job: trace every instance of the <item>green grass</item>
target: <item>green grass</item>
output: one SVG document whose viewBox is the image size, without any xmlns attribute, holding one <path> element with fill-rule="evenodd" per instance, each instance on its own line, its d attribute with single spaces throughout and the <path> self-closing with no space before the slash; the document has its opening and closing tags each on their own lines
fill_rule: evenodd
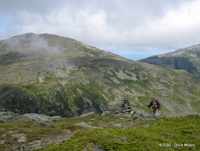
<svg viewBox="0 0 200 151">
<path fill-rule="evenodd" d="M 200 136 L 200 116 L 188 116 L 180 119 L 176 118 L 170 118 L 157 120 L 145 121 L 141 121 L 137 123 L 131 128 L 126 129 L 118 128 L 111 128 L 97 129 L 85 130 L 77 132 L 73 137 L 66 142 L 49 148 L 44 149 L 43 151 L 59 151 L 63 150 L 74 151 L 81 151 L 86 150 L 91 151 L 96 148 L 101 149 L 108 151 L 130 151 L 155 150 L 159 151 L 166 150 L 171 150 L 169 151 L 178 150 L 196 150 L 196 151 L 200 149 L 200 142 L 199 144 Z M 185 144 L 193 144 L 196 146 L 194 147 L 178 147 L 178 145 L 182 145 Z M 149 127 L 143 127 L 148 123 Z"/>
<path fill-rule="evenodd" d="M 29 122 L 20 120 L 16 120 L 12 122 L 6 123 L 0 123 L 0 140 L 2 140 L 6 143 L 0 146 L 0 151 L 2 150 L 10 149 L 15 146 L 20 146 L 27 145 L 35 140 L 41 140 L 44 138 L 55 138 L 61 134 L 65 131 L 69 131 L 72 133 L 76 133 L 72 137 L 65 142 L 52 146 L 54 144 L 46 144 L 47 148 L 41 149 L 44 151 L 60 151 L 64 150 L 71 151 L 85 151 L 83 150 L 91 151 L 95 149 L 102 149 L 106 151 L 127 151 L 150 150 L 160 151 L 165 150 L 169 151 L 180 150 L 191 150 L 198 151 L 200 147 L 200 116 L 192 115 L 180 118 L 162 118 L 155 120 L 146 116 L 144 121 L 130 121 L 130 117 L 124 116 L 121 114 L 110 113 L 105 116 L 94 114 L 87 116 L 83 117 L 69 118 L 65 118 L 58 120 L 53 121 L 52 125 L 45 127 L 41 125 L 33 124 Z M 17 139 L 13 139 L 12 136 L 14 134 L 25 134 L 27 139 L 28 140 L 24 143 L 17 142 Z M 91 129 L 87 129 L 75 124 L 84 122 L 93 127 L 95 127 Z M 173 146 L 176 144 L 195 144 L 195 147 L 181 147 Z M 113 123 L 120 125 L 120 127 L 116 127 Z M 165 144 L 169 144 L 171 146 L 166 147 Z"/>
<path fill-rule="evenodd" d="M 153 150 L 157 151 L 168 150 L 172 151 L 175 150 L 200 150 L 200 116 L 189 116 L 180 119 L 176 118 L 171 118 L 149 121 L 142 121 L 138 123 L 132 128 L 127 129 L 117 128 L 111 128 L 97 129 L 85 130 L 77 132 L 71 139 L 66 142 L 43 150 L 44 151 L 59 151 L 63 150 L 74 151 L 81 151 L 86 150 L 91 151 L 96 148 L 101 149 L 108 151 L 139 151 L 137 150 L 144 151 L 149 150 L 149 151 Z M 178 147 L 178 145 L 182 145 L 184 144 L 194 144 L 196 147 L 187 147 L 189 146 Z M 143 124 L 149 124 L 149 127 L 144 127 Z"/>
</svg>

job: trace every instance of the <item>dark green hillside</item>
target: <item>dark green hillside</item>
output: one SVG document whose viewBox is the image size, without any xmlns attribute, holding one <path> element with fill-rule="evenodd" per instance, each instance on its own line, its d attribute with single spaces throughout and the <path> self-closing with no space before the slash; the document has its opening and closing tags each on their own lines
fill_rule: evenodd
<svg viewBox="0 0 200 151">
<path fill-rule="evenodd" d="M 180 70 L 185 70 L 188 72 L 197 76 L 200 76 L 200 47 L 199 45 L 195 45 L 187 48 L 182 49 L 169 53 L 161 55 L 149 57 L 144 59 L 138 60 L 141 62 L 147 62 L 145 63 L 153 64 L 167 68 L 175 69 Z"/>
<path fill-rule="evenodd" d="M 130 99 L 132 106 L 140 112 L 151 114 L 151 111 L 146 109 L 146 104 L 151 96 L 154 96 L 160 100 L 162 104 L 162 114 L 165 115 L 199 113 L 200 105 L 200 80 L 188 73 L 183 71 L 177 71 L 143 63 L 136 62 L 128 60 L 116 55 L 84 44 L 73 39 L 47 34 L 38 35 L 29 33 L 29 34 L 16 36 L 0 42 L 0 111 L 10 111 L 18 113 L 25 113 L 29 112 L 42 113 L 50 115 L 60 115 L 69 117 L 76 116 L 89 112 L 100 113 L 105 110 L 114 110 L 119 108 L 122 99 L 126 97 Z"/>
<path fill-rule="evenodd" d="M 194 64 L 191 62 L 189 58 L 181 57 L 160 57 L 154 56 L 156 57 L 151 57 L 147 59 L 141 60 L 141 62 L 146 62 L 146 63 L 158 65 L 163 67 L 175 69 L 180 70 L 185 70 L 189 72 L 189 73 L 196 74 L 198 71 Z"/>
</svg>

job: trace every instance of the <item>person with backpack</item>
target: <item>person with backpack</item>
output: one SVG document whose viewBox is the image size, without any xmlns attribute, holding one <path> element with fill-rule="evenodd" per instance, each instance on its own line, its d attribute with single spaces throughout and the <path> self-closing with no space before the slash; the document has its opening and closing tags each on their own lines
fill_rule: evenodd
<svg viewBox="0 0 200 151">
<path fill-rule="evenodd" d="M 148 108 L 152 107 L 153 115 L 154 118 L 157 118 L 158 114 L 159 111 L 160 113 L 161 106 L 158 100 L 153 97 L 151 97 L 151 101 L 148 105 L 147 103 L 147 107 L 150 107 Z"/>
</svg>

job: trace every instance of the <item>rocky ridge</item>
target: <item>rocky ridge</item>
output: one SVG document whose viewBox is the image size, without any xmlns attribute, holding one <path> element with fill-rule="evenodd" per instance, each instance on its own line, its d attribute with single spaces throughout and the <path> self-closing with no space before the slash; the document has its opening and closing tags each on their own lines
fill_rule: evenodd
<svg viewBox="0 0 200 151">
<path fill-rule="evenodd" d="M 177 50 L 176 51 L 160 55 L 158 55 L 154 56 L 139 60 L 140 62 L 144 62 L 161 66 L 167 68 L 175 69 L 180 70 L 184 70 L 188 72 L 197 76 L 200 76 L 200 45 L 195 45 L 190 47 Z"/>
</svg>

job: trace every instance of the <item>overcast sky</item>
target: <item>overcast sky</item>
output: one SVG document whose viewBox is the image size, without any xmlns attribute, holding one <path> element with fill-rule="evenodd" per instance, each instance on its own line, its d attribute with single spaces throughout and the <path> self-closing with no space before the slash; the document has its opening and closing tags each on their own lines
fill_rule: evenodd
<svg viewBox="0 0 200 151">
<path fill-rule="evenodd" d="M 134 60 L 156 54 L 162 54 L 167 52 L 197 44 L 200 44 L 200 0 L 0 0 L 0 40 L 6 39 L 13 36 L 30 32 L 39 34 L 44 33 L 48 33 L 73 38 L 82 42 L 102 49 L 107 50 Z"/>
</svg>

